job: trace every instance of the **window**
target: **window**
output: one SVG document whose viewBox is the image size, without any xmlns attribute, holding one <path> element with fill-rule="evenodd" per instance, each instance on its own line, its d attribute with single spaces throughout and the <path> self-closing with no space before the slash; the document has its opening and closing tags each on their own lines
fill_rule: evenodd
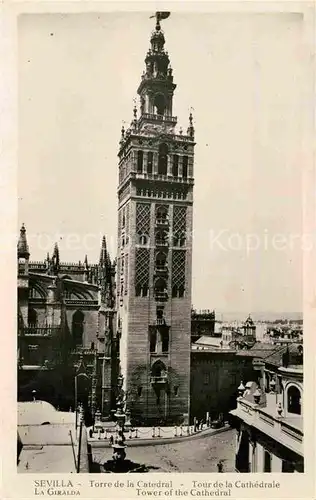
<svg viewBox="0 0 316 500">
<path fill-rule="evenodd" d="M 138 173 L 142 173 L 143 171 L 143 151 L 139 150 L 141 151 L 138 151 L 137 160 L 137 171 Z"/>
<path fill-rule="evenodd" d="M 156 352 L 157 336 L 157 332 L 155 328 L 150 331 L 150 352 L 152 353 Z"/>
<path fill-rule="evenodd" d="M 156 256 L 156 269 L 162 271 L 165 269 L 166 265 L 167 257 L 165 253 L 161 252 L 158 252 Z"/>
<path fill-rule="evenodd" d="M 35 309 L 31 308 L 28 312 L 28 322 L 29 326 L 35 327 L 37 324 L 37 311 L 36 313 Z"/>
<path fill-rule="evenodd" d="M 142 393 L 142 386 L 139 386 L 137 390 L 137 393 L 138 397 L 141 397 Z"/>
<path fill-rule="evenodd" d="M 185 290 L 184 286 L 180 286 L 174 285 L 172 288 L 172 297 L 175 298 L 183 298 L 185 294 Z"/>
<path fill-rule="evenodd" d="M 271 455 L 268 451 L 264 450 L 264 472 L 271 472 L 271 464 L 272 460 L 271 459 Z"/>
<path fill-rule="evenodd" d="M 301 413 L 301 394 L 299 389 L 295 386 L 290 386 L 287 392 L 287 398 L 288 404 L 287 409 L 289 413 L 291 413 L 300 415 Z"/>
<path fill-rule="evenodd" d="M 167 284 L 165 280 L 161 278 L 160 278 L 156 280 L 155 285 L 155 295 L 162 295 L 166 294 L 167 290 Z"/>
<path fill-rule="evenodd" d="M 153 152 L 148 152 L 147 165 L 147 173 L 151 174 L 153 169 Z"/>
<path fill-rule="evenodd" d="M 163 246 L 167 244 L 167 239 L 168 235 L 166 231 L 161 231 L 161 230 L 156 232 L 156 238 L 155 236 L 156 241 L 156 245 L 163 245 Z"/>
<path fill-rule="evenodd" d="M 204 385 L 205 385 L 209 384 L 210 380 L 210 374 L 208 372 L 204 372 L 203 377 L 203 381 Z"/>
<path fill-rule="evenodd" d="M 84 319 L 84 315 L 81 311 L 77 311 L 73 314 L 72 321 L 72 335 L 74 343 L 76 346 L 84 344 L 83 343 L 83 337 Z"/>
<path fill-rule="evenodd" d="M 148 286 L 144 285 L 145 286 L 136 286 L 135 289 L 135 295 L 139 297 L 147 297 L 148 295 Z"/>
<path fill-rule="evenodd" d="M 95 348 L 95 343 L 93 342 L 91 342 L 91 350 L 94 350 Z"/>
<path fill-rule="evenodd" d="M 163 319 L 164 306 L 157 306 L 156 311 L 156 315 L 157 319 Z"/>
<path fill-rule="evenodd" d="M 293 463 L 287 460 L 282 460 L 282 472 L 288 473 L 292 473 L 295 472 L 295 468 Z"/>
<path fill-rule="evenodd" d="M 148 236 L 144 234 L 138 234 L 138 243 L 141 245 L 146 245 L 148 244 L 148 240 L 149 240 Z"/>
<path fill-rule="evenodd" d="M 183 156 L 183 172 L 182 177 L 186 179 L 188 175 L 188 158 L 187 156 Z"/>
<path fill-rule="evenodd" d="M 167 171 L 168 153 L 168 146 L 164 143 L 159 146 L 158 159 L 158 174 L 165 175 L 167 175 Z"/>
<path fill-rule="evenodd" d="M 174 386 L 174 395 L 177 396 L 178 396 L 178 392 L 179 388 L 178 386 Z"/>
<path fill-rule="evenodd" d="M 154 104 L 155 114 L 162 115 L 164 115 L 164 113 L 166 106 L 165 102 L 165 98 L 163 94 L 156 94 L 154 101 Z"/>
<path fill-rule="evenodd" d="M 173 167 L 172 174 L 174 177 L 178 177 L 178 169 L 179 159 L 178 155 L 173 155 Z"/>
<path fill-rule="evenodd" d="M 167 328 L 165 328 L 161 331 L 161 335 L 162 351 L 163 353 L 167 353 L 169 350 L 169 333 Z"/>
<path fill-rule="evenodd" d="M 157 222 L 162 223 L 166 223 L 168 220 L 168 210 L 166 206 L 158 206 L 157 210 L 156 211 L 156 218 Z"/>
</svg>

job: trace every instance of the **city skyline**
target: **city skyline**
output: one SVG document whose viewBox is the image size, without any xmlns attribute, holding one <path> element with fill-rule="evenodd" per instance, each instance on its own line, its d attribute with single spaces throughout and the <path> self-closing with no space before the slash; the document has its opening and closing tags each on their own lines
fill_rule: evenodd
<svg viewBox="0 0 316 500">
<path fill-rule="evenodd" d="M 291 235 L 301 235 L 300 144 L 301 97 L 300 92 L 301 66 L 299 62 L 300 15 L 208 15 L 175 13 L 165 22 L 163 28 L 177 86 L 174 102 L 179 125 L 186 129 L 191 105 L 196 129 L 196 148 L 193 261 L 193 305 L 198 308 L 245 313 L 262 310 L 291 312 L 301 310 L 301 254 L 297 237 L 282 250 L 274 249 L 270 239 L 279 234 L 291 241 Z M 77 235 L 80 246 L 87 234 L 94 235 L 94 247 L 65 248 L 63 239 L 58 241 L 62 261 L 83 261 L 85 253 L 93 263 L 99 257 L 101 234 L 106 235 L 111 256 L 115 257 L 118 161 L 117 156 L 122 120 L 128 125 L 132 117 L 133 102 L 144 66 L 144 59 L 153 25 L 148 13 L 22 16 L 19 21 L 20 140 L 19 163 L 19 221 L 26 224 L 32 260 L 44 260 L 47 250 L 51 252 L 57 233 Z M 253 234 L 261 238 L 260 248 L 255 252 L 245 248 L 246 237 Z M 45 232 L 50 240 L 50 248 L 40 248 L 38 235 Z M 242 248 L 232 248 L 227 242 L 232 235 L 237 235 Z M 264 248 L 264 235 L 270 236 L 268 248 Z M 216 244 L 217 234 L 222 234 L 221 245 Z M 195 76 L 188 82 L 187 71 Z M 191 35 L 183 35 L 189 25 Z M 275 267 L 279 274 L 275 284 Z M 206 70 L 211 78 L 205 79 Z"/>
</svg>

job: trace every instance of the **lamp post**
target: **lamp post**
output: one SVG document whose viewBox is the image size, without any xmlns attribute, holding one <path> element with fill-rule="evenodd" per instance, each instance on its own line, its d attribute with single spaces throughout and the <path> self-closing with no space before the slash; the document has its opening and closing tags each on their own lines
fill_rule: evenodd
<svg viewBox="0 0 316 500">
<path fill-rule="evenodd" d="M 117 407 L 116 411 L 114 415 L 117 421 L 119 427 L 118 436 L 112 446 L 113 450 L 113 460 L 118 468 L 124 461 L 126 457 L 126 453 L 125 451 L 126 447 L 125 442 L 124 427 L 126 416 L 124 409 L 125 405 L 124 396 L 124 392 L 122 388 L 123 384 L 123 377 L 120 375 L 118 378 L 118 388 Z"/>
</svg>

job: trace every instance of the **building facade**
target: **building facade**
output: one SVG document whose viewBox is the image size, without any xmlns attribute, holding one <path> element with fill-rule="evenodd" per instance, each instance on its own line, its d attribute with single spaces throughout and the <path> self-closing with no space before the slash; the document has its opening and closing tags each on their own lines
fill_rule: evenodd
<svg viewBox="0 0 316 500">
<path fill-rule="evenodd" d="M 22 225 L 17 249 L 18 261 L 18 394 L 19 400 L 28 400 L 37 397 L 64 409 L 75 408 L 80 402 L 92 414 L 99 408 L 104 416 L 108 416 L 115 403 L 115 390 L 118 365 L 117 345 L 118 341 L 115 328 L 115 265 L 111 262 L 107 251 L 105 238 L 103 238 L 99 264 L 90 265 L 86 256 L 83 263 L 66 263 L 60 262 L 58 247 L 56 243 L 51 259 L 48 254 L 46 260 L 41 262 L 31 262 L 25 229 Z"/>
<path fill-rule="evenodd" d="M 140 116 L 135 106 L 133 120 L 127 131 L 123 127 L 119 150 L 118 222 L 117 288 L 118 322 L 122 337 L 120 353 L 120 359 L 128 405 L 134 419 L 149 422 L 163 422 L 187 419 L 189 412 L 191 306 L 192 211 L 193 197 L 193 185 L 194 131 L 191 113 L 186 134 L 176 131 L 177 119 L 173 114 L 173 98 L 175 87 L 169 56 L 164 47 L 165 39 L 158 19 L 150 40 L 150 47 L 145 59 L 146 68 L 142 76 L 138 91 L 140 102 Z"/>
<path fill-rule="evenodd" d="M 201 336 L 221 337 L 221 333 L 215 332 L 215 311 L 205 310 L 198 310 L 192 309 L 191 314 L 191 339 L 192 343 L 198 340 Z"/>
<path fill-rule="evenodd" d="M 254 366 L 256 366 L 258 375 L 256 380 L 240 384 L 237 402 L 237 408 L 231 412 L 234 424 L 237 430 L 236 441 L 236 470 L 243 473 L 248 472 L 304 472 L 303 435 L 303 375 L 302 352 L 300 348 L 295 352 L 287 348 L 281 354 L 281 362 L 277 364 L 276 360 L 280 357 L 280 349 L 276 348 L 274 352 L 264 359 L 260 358 L 254 359 Z"/>
</svg>

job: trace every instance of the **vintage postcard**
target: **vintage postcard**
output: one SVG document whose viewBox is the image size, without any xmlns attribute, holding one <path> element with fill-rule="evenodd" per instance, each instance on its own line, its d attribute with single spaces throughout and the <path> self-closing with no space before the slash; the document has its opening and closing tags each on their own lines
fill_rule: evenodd
<svg viewBox="0 0 316 500">
<path fill-rule="evenodd" d="M 12 132 L 14 151 L 4 170 L 4 213 L 8 214 L 3 254 L 10 286 L 4 298 L 7 348 L 2 376 L 5 381 L 4 397 L 2 498 L 69 497 L 89 498 L 206 497 L 255 498 L 314 498 L 314 370 L 313 365 L 315 288 L 314 177 L 312 152 L 314 100 L 314 3 L 200 2 L 124 2 L 53 2 L 6 3 L 3 8 L 5 61 L 4 82 L 8 120 L 3 137 Z"/>
</svg>

